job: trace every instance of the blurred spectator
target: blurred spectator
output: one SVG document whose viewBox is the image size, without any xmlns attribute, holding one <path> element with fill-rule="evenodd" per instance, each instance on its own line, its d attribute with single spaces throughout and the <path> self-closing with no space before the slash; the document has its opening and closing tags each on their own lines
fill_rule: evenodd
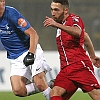
<svg viewBox="0 0 100 100">
<path fill-rule="evenodd" d="M 92 29 L 91 28 L 92 32 L 92 41 L 94 42 L 95 50 L 100 50 L 100 43 L 99 45 L 100 41 L 100 14 L 98 14 L 98 16 L 93 20 Z"/>
</svg>

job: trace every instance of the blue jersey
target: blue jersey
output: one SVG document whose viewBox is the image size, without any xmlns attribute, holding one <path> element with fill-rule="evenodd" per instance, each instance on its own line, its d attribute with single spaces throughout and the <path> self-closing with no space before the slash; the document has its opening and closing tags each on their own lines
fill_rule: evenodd
<svg viewBox="0 0 100 100">
<path fill-rule="evenodd" d="M 4 46 L 4 47 L 7 51 L 7 58 L 12 59 L 14 59 L 21 55 L 21 54 L 29 49 L 29 40 L 30 40 L 29 36 L 28 36 L 23 32 L 27 29 L 31 27 L 29 23 L 15 8 L 7 6 L 5 6 L 5 11 L 2 17 L 1 19 L 0 17 L 0 37 L 1 41 Z"/>
</svg>

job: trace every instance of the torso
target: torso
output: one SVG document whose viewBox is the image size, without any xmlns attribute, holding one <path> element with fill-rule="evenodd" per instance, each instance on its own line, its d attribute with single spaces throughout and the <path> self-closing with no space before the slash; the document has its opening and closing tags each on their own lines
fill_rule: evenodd
<svg viewBox="0 0 100 100">
<path fill-rule="evenodd" d="M 23 18 L 24 20 L 24 18 L 17 10 L 12 7 L 9 7 L 7 6 L 6 5 L 4 14 L 1 20 L 0 21 L 0 37 L 1 41 L 4 46 L 4 47 L 7 51 L 7 57 L 10 59 L 14 59 L 21 55 L 22 53 L 28 50 L 29 46 L 29 37 L 25 35 L 24 30 L 25 30 L 30 27 L 30 25 L 27 21 L 27 26 L 23 27 L 22 27 L 18 24 L 18 20 L 19 18 Z"/>
<path fill-rule="evenodd" d="M 56 40 L 58 49 L 60 56 L 61 69 L 62 69 L 67 66 L 78 61 L 85 60 L 89 60 L 89 58 L 86 53 L 86 52 L 83 47 L 84 41 L 84 25 L 80 17 L 72 14 L 70 14 L 67 18 L 65 22 L 63 24 L 67 26 L 72 26 L 77 25 L 80 29 L 81 27 L 82 32 L 80 37 L 79 39 L 74 37 L 63 31 L 59 29 L 57 31 L 57 35 Z"/>
</svg>

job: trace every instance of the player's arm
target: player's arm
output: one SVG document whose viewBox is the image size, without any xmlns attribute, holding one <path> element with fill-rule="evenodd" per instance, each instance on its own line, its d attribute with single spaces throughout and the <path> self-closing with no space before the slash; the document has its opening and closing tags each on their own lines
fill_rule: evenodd
<svg viewBox="0 0 100 100">
<path fill-rule="evenodd" d="M 81 33 L 81 29 L 80 29 L 76 26 L 74 26 L 70 27 L 72 26 L 67 26 L 57 23 L 56 22 L 56 27 L 59 28 L 69 34 L 75 37 L 80 37 Z"/>
<path fill-rule="evenodd" d="M 74 26 L 70 27 L 72 26 L 67 26 L 57 23 L 56 22 L 56 27 L 59 28 L 69 34 L 75 37 L 80 37 L 81 33 L 81 29 L 78 28 L 80 27 Z"/>
<path fill-rule="evenodd" d="M 36 49 L 36 45 L 37 47 L 39 37 L 36 31 L 31 27 L 29 28 L 23 32 L 30 37 L 30 43 L 29 52 L 33 53 L 34 54 Z"/>
<path fill-rule="evenodd" d="M 91 59 L 91 60 L 96 67 L 100 67 L 100 58 L 95 55 L 94 48 L 93 44 L 88 34 L 85 32 L 84 35 L 84 44 L 88 52 Z"/>
<path fill-rule="evenodd" d="M 69 34 L 75 37 L 79 38 L 81 34 L 81 29 L 79 27 L 75 26 L 66 26 L 59 23 L 58 23 L 51 18 L 47 17 L 46 16 L 46 20 L 44 22 L 44 26 L 46 27 L 50 26 L 54 27 L 59 28 Z"/>
<path fill-rule="evenodd" d="M 34 54 L 37 46 L 38 40 L 38 36 L 36 31 L 32 28 L 30 24 L 20 13 L 20 12 L 14 9 L 13 9 L 12 13 L 9 13 L 10 15 L 9 19 L 17 28 L 18 29 L 20 30 L 28 36 L 30 37 L 30 41 L 29 44 L 30 42 L 29 47 L 28 54 L 26 55 L 23 61 L 26 66 L 32 65 L 34 62 Z"/>
<path fill-rule="evenodd" d="M 88 34 L 85 32 L 84 35 L 84 44 L 89 54 L 90 58 L 94 58 L 95 56 L 94 48 L 91 40 Z"/>
<path fill-rule="evenodd" d="M 26 66 L 32 65 L 34 62 L 34 55 L 38 42 L 38 38 L 39 38 L 36 31 L 31 27 L 29 28 L 23 32 L 30 37 L 30 45 L 28 53 L 25 57 L 23 61 Z"/>
</svg>

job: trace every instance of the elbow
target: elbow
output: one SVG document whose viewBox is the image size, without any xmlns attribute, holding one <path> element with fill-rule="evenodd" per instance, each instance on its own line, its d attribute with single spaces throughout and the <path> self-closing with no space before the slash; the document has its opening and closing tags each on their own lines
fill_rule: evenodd
<svg viewBox="0 0 100 100">
<path fill-rule="evenodd" d="M 37 35 L 37 39 L 39 42 L 39 35 Z"/>
<path fill-rule="evenodd" d="M 38 42 L 39 40 L 39 36 L 36 32 L 35 37 L 35 38 Z"/>
<path fill-rule="evenodd" d="M 74 27 L 73 32 L 76 38 L 80 38 L 82 31 L 80 28 L 76 27 Z"/>
</svg>

